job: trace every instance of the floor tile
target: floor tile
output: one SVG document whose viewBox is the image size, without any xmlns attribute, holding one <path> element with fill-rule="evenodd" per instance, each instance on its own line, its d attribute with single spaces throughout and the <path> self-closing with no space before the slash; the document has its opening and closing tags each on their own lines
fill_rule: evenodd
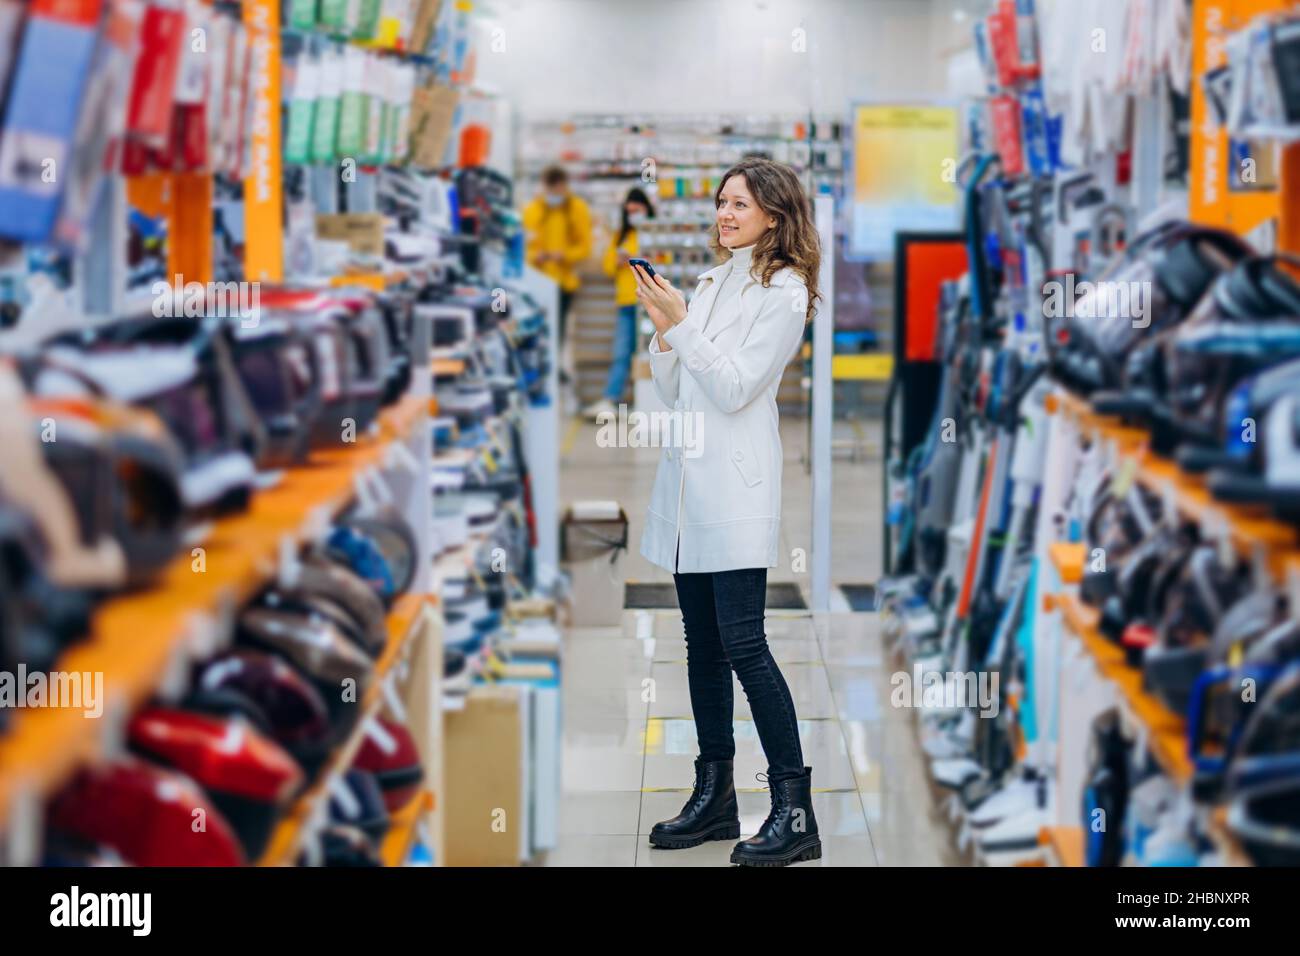
<svg viewBox="0 0 1300 956">
<path fill-rule="evenodd" d="M 630 867 L 636 865 L 637 844 L 638 838 L 634 835 L 569 835 L 561 838 L 558 846 L 547 853 L 543 865 L 550 867 Z"/>
<path fill-rule="evenodd" d="M 567 836 L 628 835 L 637 833 L 643 794 L 638 790 L 624 791 L 564 791 L 560 804 L 559 832 L 562 838 Z"/>
</svg>

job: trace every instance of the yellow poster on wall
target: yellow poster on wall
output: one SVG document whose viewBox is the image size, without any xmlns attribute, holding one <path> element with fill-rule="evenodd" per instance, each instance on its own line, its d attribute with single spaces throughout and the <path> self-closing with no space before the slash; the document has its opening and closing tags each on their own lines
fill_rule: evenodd
<svg viewBox="0 0 1300 956">
<path fill-rule="evenodd" d="M 849 245 L 849 256 L 858 260 L 887 258 L 893 255 L 895 232 L 911 230 L 940 231 L 956 229 L 959 219 L 953 177 L 959 146 L 959 119 L 954 107 L 859 104 L 853 108 L 853 151 Z"/>
<path fill-rule="evenodd" d="M 251 84 L 254 107 L 251 128 L 251 171 L 244 181 L 245 245 L 246 280 L 252 282 L 280 282 L 283 277 L 283 229 L 282 220 L 280 78 L 281 67 L 279 3 L 274 0 L 250 0 L 243 5 L 243 21 L 248 30 L 253 52 Z"/>
</svg>

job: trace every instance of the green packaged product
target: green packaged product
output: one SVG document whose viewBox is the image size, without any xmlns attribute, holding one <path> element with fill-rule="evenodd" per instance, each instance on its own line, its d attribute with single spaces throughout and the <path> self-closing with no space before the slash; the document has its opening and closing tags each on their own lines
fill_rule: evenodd
<svg viewBox="0 0 1300 956">
<path fill-rule="evenodd" d="M 311 161 L 313 137 L 313 126 L 320 83 L 320 65 L 314 58 L 304 57 L 298 65 L 293 95 L 290 103 L 287 134 L 285 141 L 285 162 L 299 164 Z"/>
<path fill-rule="evenodd" d="M 354 39 L 367 40 L 375 38 L 378 29 L 380 10 L 380 0 L 361 0 L 358 21 L 352 35 Z"/>
<path fill-rule="evenodd" d="M 337 33 L 345 32 L 349 0 L 320 0 L 320 7 L 319 18 L 320 24 L 332 32 Z"/>
<path fill-rule="evenodd" d="M 297 30 L 310 31 L 316 26 L 317 20 L 319 0 L 292 0 L 290 11 L 290 26 Z"/>
</svg>

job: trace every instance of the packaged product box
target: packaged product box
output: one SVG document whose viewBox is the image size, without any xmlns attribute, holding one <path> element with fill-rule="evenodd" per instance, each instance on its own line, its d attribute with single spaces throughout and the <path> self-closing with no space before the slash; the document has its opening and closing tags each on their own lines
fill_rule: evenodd
<svg viewBox="0 0 1300 956">
<path fill-rule="evenodd" d="M 134 70 L 135 43 L 144 9 L 142 0 L 118 0 L 105 13 L 104 23 L 82 104 L 80 118 L 71 153 L 72 166 L 53 239 L 65 247 L 84 251 L 88 238 L 90 215 L 98 204 L 109 174 L 120 168 L 126 118 L 127 96 Z"/>
<path fill-rule="evenodd" d="M 446 795 L 444 803 L 445 866 L 517 866 L 529 851 L 528 760 L 528 687 L 517 685 L 484 685 L 471 688 L 463 708 L 444 714 L 445 781 Z"/>
<path fill-rule="evenodd" d="M 316 26 L 319 10 L 319 0 L 292 0 L 289 13 L 289 25 L 295 29 L 306 31 L 312 30 Z"/>
<path fill-rule="evenodd" d="M 141 29 L 140 43 L 128 112 L 128 133 L 154 148 L 164 148 L 168 145 L 178 73 L 182 62 L 186 20 L 184 11 L 151 4 L 147 7 Z M 53 91 L 47 91 L 48 102 L 53 100 Z"/>
<path fill-rule="evenodd" d="M 319 61 L 313 56 L 302 56 L 298 62 L 289 112 L 287 136 L 285 142 L 285 160 L 290 163 L 306 163 L 310 161 L 314 118 L 320 86 L 321 68 Z"/>
<path fill-rule="evenodd" d="M 356 40 L 372 40 L 377 36 L 380 12 L 380 0 L 361 0 L 357 23 L 352 33 L 352 38 Z"/>
<path fill-rule="evenodd" d="M 349 47 L 343 51 L 343 85 L 340 101 L 336 150 L 339 157 L 357 159 L 362 156 L 365 146 L 365 130 L 369 96 L 366 90 L 366 69 L 367 57 L 363 50 Z"/>
<path fill-rule="evenodd" d="M 0 96 L 2 96 L 13 66 L 18 47 L 18 41 L 23 23 L 25 5 L 23 0 L 0 0 Z"/>
<path fill-rule="evenodd" d="M 384 252 L 384 216 L 378 213 L 344 213 L 340 214 L 318 214 L 316 218 L 316 236 L 321 239 L 346 241 L 354 253 L 371 256 L 382 256 Z"/>
<path fill-rule="evenodd" d="M 410 158 L 410 136 L 411 102 L 415 92 L 416 72 L 414 66 L 402 63 L 398 70 L 398 81 L 393 91 L 392 161 L 399 164 L 405 164 Z"/>
<path fill-rule="evenodd" d="M 438 169 L 443 166 L 459 96 L 455 90 L 446 86 L 424 86 L 416 89 L 412 99 L 411 116 L 411 145 L 412 161 L 416 166 L 427 169 Z"/>
<path fill-rule="evenodd" d="M 343 64 L 341 55 L 328 51 L 321 57 L 320 88 L 314 118 L 311 145 L 311 161 L 316 162 L 333 162 L 337 155 L 337 135 L 341 94 L 343 83 Z"/>
<path fill-rule="evenodd" d="M 38 0 L 31 5 L 9 92 L 0 139 L 0 235 L 21 241 L 45 241 L 53 230 L 63 194 L 64 168 L 73 161 L 69 151 L 77 126 L 85 84 L 95 56 L 96 32 L 102 7 L 101 0 L 66 1 Z"/>
<path fill-rule="evenodd" d="M 340 34 L 344 32 L 347 19 L 349 0 L 320 0 L 319 13 L 319 24 L 331 33 Z"/>
<path fill-rule="evenodd" d="M 364 132 L 361 160 L 365 165 L 376 165 L 383 162 L 383 139 L 389 65 L 387 61 L 377 56 L 367 56 L 365 63 L 365 89 L 367 97 L 365 105 Z"/>
<path fill-rule="evenodd" d="M 432 40 L 437 23 L 440 5 L 440 0 L 419 0 L 409 43 L 409 48 L 411 52 L 419 54 L 427 53 Z"/>
</svg>

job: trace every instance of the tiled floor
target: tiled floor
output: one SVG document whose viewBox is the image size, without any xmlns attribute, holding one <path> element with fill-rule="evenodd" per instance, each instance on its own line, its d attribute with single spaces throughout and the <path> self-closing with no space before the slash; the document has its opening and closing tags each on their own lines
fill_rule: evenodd
<svg viewBox="0 0 1300 956">
<path fill-rule="evenodd" d="M 732 844 L 726 841 L 675 851 L 651 849 L 645 837 L 654 822 L 676 815 L 692 788 L 696 740 L 688 693 L 682 625 L 678 611 L 626 611 L 603 626 L 574 627 L 565 635 L 563 793 L 559 845 L 544 860 L 550 866 L 726 866 Z M 935 814 L 908 714 L 888 706 L 890 665 L 882 652 L 876 615 L 835 612 L 824 615 L 771 610 L 767 624 L 769 643 L 794 696 L 805 760 L 813 767 L 814 809 L 823 843 L 823 859 L 803 866 L 941 865 L 956 862 L 947 832 Z M 593 498 L 619 499 L 630 517 L 632 550 L 619 562 L 619 578 L 644 581 L 671 581 L 671 575 L 648 564 L 635 552 L 657 457 L 655 450 L 598 448 L 593 426 L 575 422 L 566 436 L 561 479 L 562 502 Z M 832 569 L 835 582 L 872 582 L 879 576 L 880 461 L 877 455 L 836 461 L 834 480 L 836 508 Z M 753 834 L 766 815 L 770 798 L 755 775 L 766 768 L 743 689 L 735 688 L 736 775 L 743 835 Z M 783 421 L 786 454 L 782 533 L 785 552 L 810 547 L 810 480 L 799 460 L 805 446 L 803 421 Z M 807 575 L 789 563 L 770 572 L 770 580 L 797 581 L 807 590 Z M 841 423 L 836 438 L 864 437 Z"/>
</svg>

